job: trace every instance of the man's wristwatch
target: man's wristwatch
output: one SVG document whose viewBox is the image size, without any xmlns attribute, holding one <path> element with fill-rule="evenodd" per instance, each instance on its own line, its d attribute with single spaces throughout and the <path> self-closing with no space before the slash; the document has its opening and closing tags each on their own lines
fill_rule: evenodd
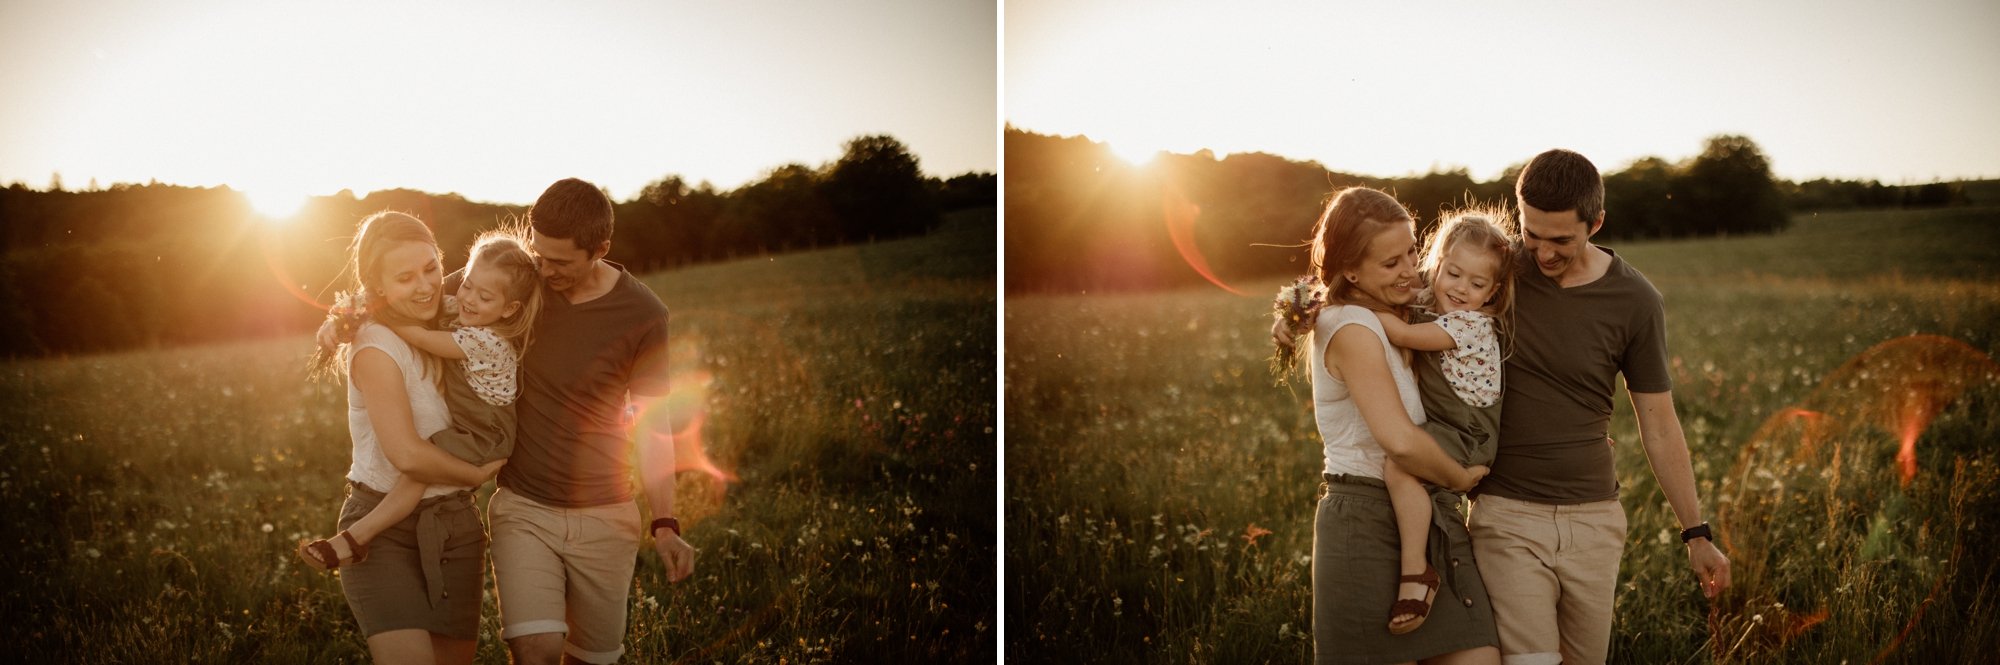
<svg viewBox="0 0 2000 665">
<path fill-rule="evenodd" d="M 655 534 L 660 528 L 664 527 L 672 530 L 677 537 L 681 535 L 681 528 L 677 519 L 672 517 L 661 517 L 653 520 L 648 530 L 649 535 Z"/>
<path fill-rule="evenodd" d="M 1684 544 L 1695 538 L 1706 538 L 1713 542 L 1713 535 L 1709 524 L 1705 522 L 1695 526 L 1681 531 L 1680 537 Z"/>
</svg>

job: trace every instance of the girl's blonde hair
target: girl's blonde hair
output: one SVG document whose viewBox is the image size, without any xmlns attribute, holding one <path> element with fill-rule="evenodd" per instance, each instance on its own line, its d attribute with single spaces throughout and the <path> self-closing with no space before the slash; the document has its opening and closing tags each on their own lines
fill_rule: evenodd
<svg viewBox="0 0 2000 665">
<path fill-rule="evenodd" d="M 1381 191 L 1364 187 L 1348 187 L 1335 193 L 1325 207 L 1314 228 L 1310 254 L 1312 274 L 1328 289 L 1328 302 L 1338 304 L 1349 302 L 1354 285 L 1341 277 L 1343 273 L 1359 265 L 1364 258 L 1370 238 L 1395 225 L 1414 225 L 1414 219 L 1395 198 Z"/>
<path fill-rule="evenodd" d="M 1427 286 L 1419 291 L 1415 304 L 1420 308 L 1435 310 L 1433 287 L 1438 283 L 1444 256 L 1462 244 L 1468 244 L 1491 253 L 1496 260 L 1495 289 L 1493 295 L 1478 309 L 1491 316 L 1502 339 L 1509 338 L 1511 331 L 1516 253 L 1516 234 L 1510 217 L 1502 210 L 1490 207 L 1471 206 L 1449 214 L 1424 241 L 1425 249 L 1418 266 Z"/>
<path fill-rule="evenodd" d="M 528 242 L 523 225 L 511 224 L 480 233 L 471 249 L 465 277 L 469 279 L 472 267 L 502 271 L 505 278 L 503 297 L 507 303 L 520 302 L 523 306 L 512 316 L 503 318 L 489 327 L 512 344 L 517 355 L 525 353 L 533 337 L 533 329 L 542 305 L 542 282 L 534 257 L 528 250 Z"/>
</svg>

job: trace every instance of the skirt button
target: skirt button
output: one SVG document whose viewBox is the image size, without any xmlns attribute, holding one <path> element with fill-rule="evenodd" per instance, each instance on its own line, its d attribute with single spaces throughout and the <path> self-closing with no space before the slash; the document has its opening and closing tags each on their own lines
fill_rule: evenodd
<svg viewBox="0 0 2000 665">
<path fill-rule="evenodd" d="M 1473 601 L 1469 598 L 1463 599 L 1464 607 L 1471 608 L 1473 605 Z"/>
</svg>

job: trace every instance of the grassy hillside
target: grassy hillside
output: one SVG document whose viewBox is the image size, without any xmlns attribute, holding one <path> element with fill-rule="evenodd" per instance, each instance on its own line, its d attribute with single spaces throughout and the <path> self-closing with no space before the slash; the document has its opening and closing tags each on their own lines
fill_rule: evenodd
<svg viewBox="0 0 2000 665">
<path fill-rule="evenodd" d="M 995 437 L 993 212 L 963 216 L 929 237 L 694 268 L 644 278 L 672 309 L 675 420 L 683 447 L 700 443 L 731 483 L 695 471 L 680 474 L 681 517 L 699 557 L 694 577 L 669 586 L 653 553 L 641 552 L 626 645 L 634 662 L 935 661 L 988 659 L 997 649 L 993 635 Z M 12 514 L 0 529 L 0 639 L 31 662 L 356 662 L 367 654 L 334 577 L 306 569 L 291 553 L 297 539 L 331 533 L 349 457 L 342 386 L 309 383 L 302 374 L 310 340 L 291 340 L 0 364 L 0 499 Z M 504 662 L 490 598 L 479 651 L 481 662 Z"/>
<path fill-rule="evenodd" d="M 1667 298 L 1675 392 L 1705 507 L 1734 563 L 1736 587 L 1713 605 L 1700 598 L 1622 394 L 1611 427 L 1630 528 L 1620 582 L 1612 658 L 1618 662 L 1968 662 L 2000 647 L 2000 572 L 1991 522 L 2000 517 L 2000 471 L 1990 443 L 2000 436 L 1994 355 L 2000 354 L 2000 276 L 1992 265 L 2000 229 L 2000 209 L 1821 214 L 1779 236 L 1618 245 L 1616 249 L 1650 276 Z M 1271 386 L 1268 302 L 1205 289 L 1170 293 L 1009 297 L 1007 313 L 1007 657 L 1041 661 L 1083 651 L 1113 662 L 1300 662 L 1310 658 L 1310 528 L 1321 459 L 1306 390 Z M 1897 456 L 1906 435 L 1913 446 L 1915 472 L 1905 485 Z M 1275 280 L 1248 289 L 1259 294 L 1275 291 Z"/>
</svg>

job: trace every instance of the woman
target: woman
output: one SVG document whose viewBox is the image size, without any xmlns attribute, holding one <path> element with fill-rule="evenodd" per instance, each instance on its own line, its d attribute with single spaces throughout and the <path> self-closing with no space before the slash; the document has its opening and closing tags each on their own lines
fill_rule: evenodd
<svg viewBox="0 0 2000 665">
<path fill-rule="evenodd" d="M 384 211 L 364 219 L 350 250 L 349 272 L 360 282 L 371 321 L 363 324 L 337 356 L 348 380 L 349 424 L 352 447 L 349 490 L 337 524 L 342 532 L 370 511 L 403 474 L 430 486 L 414 512 L 361 548 L 348 541 L 318 542 L 309 544 L 341 570 L 342 589 L 377 663 L 471 663 L 475 655 L 487 538 L 471 491 L 494 475 L 505 461 L 474 467 L 424 440 L 449 425 L 449 418 L 440 382 L 444 372 L 438 359 L 415 351 L 385 325 L 423 324 L 436 318 L 443 294 L 440 256 L 433 235 L 421 221 L 407 214 Z"/>
<path fill-rule="evenodd" d="M 1414 222 L 1400 203 L 1380 191 L 1357 187 L 1342 190 L 1329 202 L 1314 230 L 1312 270 L 1328 288 L 1327 304 L 1319 313 L 1310 337 L 1313 401 L 1325 458 L 1323 493 L 1316 511 L 1313 553 L 1313 628 L 1316 663 L 1499 663 L 1497 633 L 1454 493 L 1435 493 L 1431 544 L 1438 575 L 1429 617 L 1418 631 L 1392 636 L 1382 622 L 1398 593 L 1399 537 L 1382 477 L 1385 458 L 1426 481 L 1463 492 L 1485 475 L 1485 467 L 1462 468 L 1418 425 L 1424 417 L 1407 355 L 1389 343 L 1375 312 L 1402 313 L 1419 288 Z"/>
</svg>

